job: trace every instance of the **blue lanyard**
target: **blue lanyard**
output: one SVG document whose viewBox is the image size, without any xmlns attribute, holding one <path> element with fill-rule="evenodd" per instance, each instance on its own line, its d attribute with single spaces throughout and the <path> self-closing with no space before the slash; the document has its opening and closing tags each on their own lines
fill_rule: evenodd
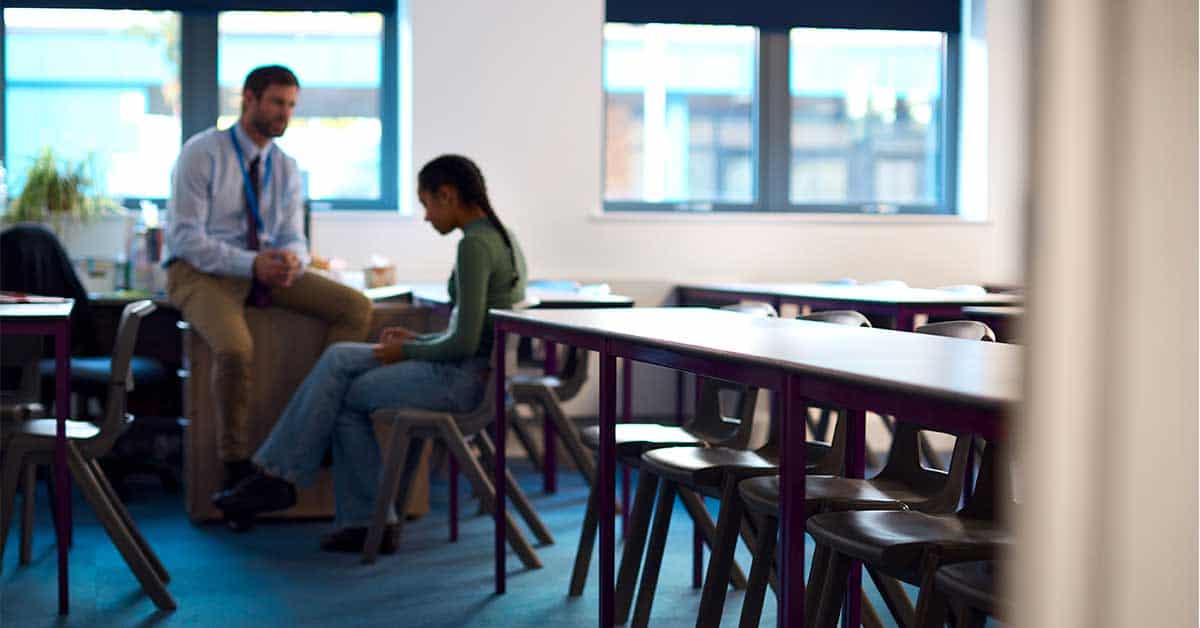
<svg viewBox="0 0 1200 628">
<path fill-rule="evenodd" d="M 254 192 L 252 183 L 245 162 L 243 152 L 236 137 L 236 125 L 229 129 L 230 136 L 243 176 L 245 194 L 257 227 L 260 232 L 264 229 L 259 208 L 259 199 Z M 264 165 L 264 174 L 259 190 L 266 189 L 270 181 L 273 150 L 269 150 Z"/>
</svg>

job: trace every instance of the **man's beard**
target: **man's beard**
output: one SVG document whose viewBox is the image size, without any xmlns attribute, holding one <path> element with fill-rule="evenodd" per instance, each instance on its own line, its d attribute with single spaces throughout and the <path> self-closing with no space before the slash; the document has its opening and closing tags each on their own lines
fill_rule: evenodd
<svg viewBox="0 0 1200 628">
<path fill-rule="evenodd" d="M 257 116 L 252 119 L 252 123 L 256 131 L 261 135 L 265 137 L 279 137 L 283 135 L 288 125 L 284 122 L 281 127 L 277 132 L 272 120 L 267 118 Z"/>
</svg>

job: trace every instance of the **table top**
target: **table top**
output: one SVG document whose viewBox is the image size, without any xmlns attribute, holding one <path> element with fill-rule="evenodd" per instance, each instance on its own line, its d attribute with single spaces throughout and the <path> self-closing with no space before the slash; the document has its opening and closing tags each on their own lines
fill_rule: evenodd
<svg viewBox="0 0 1200 628">
<path fill-rule="evenodd" d="M 69 318 L 75 302 L 69 298 L 63 301 L 55 303 L 6 303 L 0 304 L 0 319 L 10 320 L 41 319 L 49 318 L 58 319 Z"/>
<path fill-rule="evenodd" d="M 789 298 L 908 305 L 1020 305 L 1023 301 L 1022 295 L 993 293 L 975 294 L 950 290 L 862 285 L 843 285 L 800 283 L 698 283 L 679 285 L 681 289 L 701 290 Z"/>
<path fill-rule="evenodd" d="M 1025 312 L 1025 308 L 1021 306 L 968 306 L 963 308 L 963 315 L 975 315 L 999 318 L 1022 318 Z"/>
<path fill-rule="evenodd" d="M 607 294 L 595 294 L 584 292 L 549 290 L 530 287 L 526 291 L 527 296 L 538 300 L 537 309 L 600 308 L 628 308 L 634 305 L 633 299 L 626 296 Z M 409 284 L 414 300 L 437 304 L 450 304 L 446 283 L 418 283 Z"/>
<path fill-rule="evenodd" d="M 1020 402 L 1022 349 L 1017 346 L 878 329 L 851 327 L 791 319 L 765 318 L 709 308 L 638 308 L 628 309 L 492 311 L 495 319 L 532 323 L 569 332 L 603 336 L 684 353 L 706 355 L 751 364 L 766 365 L 794 373 L 827 376 L 985 407 L 1006 406 Z"/>
</svg>

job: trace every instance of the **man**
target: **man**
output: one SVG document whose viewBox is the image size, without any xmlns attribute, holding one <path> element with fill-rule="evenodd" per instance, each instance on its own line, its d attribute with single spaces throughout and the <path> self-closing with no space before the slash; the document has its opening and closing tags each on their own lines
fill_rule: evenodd
<svg viewBox="0 0 1200 628">
<path fill-rule="evenodd" d="M 214 357 L 212 391 L 218 414 L 219 456 L 223 462 L 227 489 L 254 470 L 249 460 L 256 444 L 248 442 L 247 416 L 253 346 L 243 308 L 271 304 L 318 317 L 329 324 L 326 343 L 365 340 L 372 305 L 360 292 L 303 270 L 309 260 L 303 226 L 301 174 L 294 159 L 286 155 L 272 140 L 284 134 L 296 104 L 300 85 L 294 74 L 282 65 L 255 68 L 245 79 L 240 120 L 228 130 L 210 128 L 191 137 L 184 145 L 172 175 L 171 216 L 167 240 L 172 257 L 168 262 L 168 298 L 212 349 Z M 234 530 L 249 529 L 250 519 L 228 520 Z"/>
</svg>

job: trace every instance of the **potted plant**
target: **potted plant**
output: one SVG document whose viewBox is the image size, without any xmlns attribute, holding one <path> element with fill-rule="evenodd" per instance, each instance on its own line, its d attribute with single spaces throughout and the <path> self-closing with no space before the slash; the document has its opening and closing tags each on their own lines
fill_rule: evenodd
<svg viewBox="0 0 1200 628">
<path fill-rule="evenodd" d="M 113 206 L 112 201 L 89 192 L 93 184 L 86 161 L 73 164 L 56 156 L 51 148 L 47 147 L 40 152 L 27 172 L 20 195 L 9 206 L 4 219 L 10 222 L 36 222 L 45 223 L 56 233 L 62 234 L 67 225 L 80 223 Z"/>
</svg>

